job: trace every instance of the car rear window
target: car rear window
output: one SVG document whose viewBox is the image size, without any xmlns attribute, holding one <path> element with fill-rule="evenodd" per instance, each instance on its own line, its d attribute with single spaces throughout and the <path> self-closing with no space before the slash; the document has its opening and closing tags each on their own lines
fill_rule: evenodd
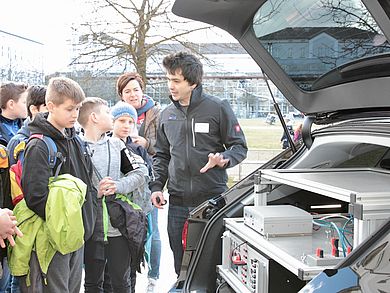
<svg viewBox="0 0 390 293">
<path fill-rule="evenodd" d="M 299 87 L 307 91 L 311 91 L 352 80 L 350 74 L 347 79 L 342 75 L 343 66 L 363 61 L 369 59 L 364 65 L 370 64 L 373 68 L 371 74 L 379 74 L 378 66 L 383 65 L 384 58 L 389 59 L 390 46 L 378 25 L 363 3 L 359 0 L 308 0 L 304 1 L 288 0 L 275 0 L 266 2 L 257 12 L 253 20 L 253 28 L 256 35 L 263 46 L 273 57 L 281 67 Z M 367 78 L 367 74 L 359 73 L 355 79 Z M 378 55 L 380 59 L 376 62 L 371 60 Z M 361 67 L 354 65 L 355 69 Z M 389 66 L 389 62 L 384 66 Z"/>
</svg>

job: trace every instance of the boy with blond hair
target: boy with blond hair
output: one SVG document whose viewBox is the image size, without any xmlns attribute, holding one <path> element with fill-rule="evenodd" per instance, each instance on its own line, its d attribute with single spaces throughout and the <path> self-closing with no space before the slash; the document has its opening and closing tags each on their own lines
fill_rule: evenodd
<svg viewBox="0 0 390 293">
<path fill-rule="evenodd" d="M 121 139 L 109 137 L 105 134 L 113 129 L 113 120 L 106 102 L 102 98 L 89 97 L 82 104 L 78 121 L 84 130 L 84 138 L 88 152 L 92 154 L 91 158 L 94 166 L 94 172 L 93 181 L 98 190 L 98 213 L 96 225 L 92 239 L 85 244 L 85 292 L 102 292 L 105 266 L 107 264 L 113 292 L 124 293 L 134 292 L 135 277 L 131 281 L 131 266 L 134 259 L 133 251 L 130 250 L 128 241 L 118 228 L 114 228 L 109 217 L 103 208 L 104 202 L 109 200 L 117 194 L 129 194 L 141 186 L 149 182 L 148 170 L 142 159 L 129 152 Z M 104 227 L 107 222 L 108 227 L 106 244 Z"/>
<path fill-rule="evenodd" d="M 85 154 L 80 140 L 76 136 L 74 125 L 78 118 L 81 102 L 85 99 L 85 95 L 79 84 L 69 78 L 57 77 L 49 80 L 45 98 L 48 113 L 38 113 L 34 119 L 29 125 L 29 129 L 32 135 L 36 134 L 50 137 L 56 145 L 62 159 L 57 159 L 54 171 L 62 163 L 58 174 L 69 174 L 82 180 L 87 186 L 85 201 L 81 207 L 83 223 L 84 235 L 84 241 L 88 240 L 92 234 L 96 215 L 95 206 L 96 191 L 89 180 L 93 172 L 90 159 Z M 28 143 L 26 148 L 22 176 L 22 187 L 27 207 L 44 220 L 51 215 L 46 215 L 46 204 L 48 200 L 49 190 L 48 186 L 52 171 L 48 162 L 49 152 L 44 139 L 32 139 Z M 56 251 L 49 264 L 46 276 L 35 275 L 38 279 L 37 283 L 41 282 L 40 278 L 44 279 L 41 284 L 33 284 L 27 288 L 26 276 L 21 279 L 21 288 L 23 292 L 34 292 L 34 286 L 42 287 L 44 292 L 66 292 L 79 293 L 81 284 L 83 257 L 83 247 L 66 255 Z M 37 254 L 33 251 L 30 261 L 30 281 L 34 281 L 31 277 L 37 266 Z"/>
</svg>

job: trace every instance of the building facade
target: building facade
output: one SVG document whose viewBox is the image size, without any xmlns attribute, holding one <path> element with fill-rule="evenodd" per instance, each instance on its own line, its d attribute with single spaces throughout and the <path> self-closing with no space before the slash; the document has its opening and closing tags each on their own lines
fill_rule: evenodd
<svg viewBox="0 0 390 293">
<path fill-rule="evenodd" d="M 45 81 L 43 61 L 44 59 L 44 45 L 41 43 L 21 36 L 0 30 L 0 81 L 2 82 L 6 81 L 23 82 L 30 84 L 43 84 Z"/>
<path fill-rule="evenodd" d="M 286 28 L 259 37 L 265 49 L 274 57 L 276 61 L 297 83 L 301 87 L 307 91 L 321 85 L 315 82 L 326 72 L 348 62 L 351 55 L 346 53 L 353 51 L 355 56 L 364 56 L 373 37 L 371 32 L 355 28 L 303 27 L 301 28 Z M 274 98 L 283 113 L 297 112 L 274 86 L 270 83 L 272 95 L 269 90 L 259 67 L 238 43 L 199 43 L 190 45 L 202 59 L 205 74 L 203 82 L 204 89 L 211 94 L 229 100 L 237 116 L 243 118 L 263 117 L 274 110 Z M 162 44 L 154 51 L 159 52 L 147 61 L 147 84 L 146 93 L 160 102 L 163 106 L 169 103 L 169 92 L 166 85 L 165 76 L 161 63 L 166 54 L 187 49 L 180 44 Z M 114 78 L 105 89 L 112 88 L 111 93 L 104 97 L 110 100 L 117 99 L 115 91 L 115 75 L 119 76 L 121 68 L 130 68 L 122 63 L 119 68 L 111 67 L 109 76 Z M 354 37 L 351 44 L 351 33 Z"/>
</svg>

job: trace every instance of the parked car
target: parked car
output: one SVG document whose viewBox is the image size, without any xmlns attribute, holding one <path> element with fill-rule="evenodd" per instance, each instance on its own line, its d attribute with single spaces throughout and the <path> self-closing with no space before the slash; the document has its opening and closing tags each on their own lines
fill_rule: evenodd
<svg viewBox="0 0 390 293">
<path fill-rule="evenodd" d="M 214 25 L 230 33 L 248 52 L 267 76 L 297 110 L 305 114 L 302 133 L 303 143 L 295 153 L 294 148 L 285 150 L 219 196 L 202 204 L 191 213 L 184 240 L 186 244 L 180 277 L 172 292 L 298 292 L 313 292 L 322 276 L 335 274 L 338 285 L 336 292 L 348 287 L 347 292 L 388 292 L 389 279 L 388 258 L 390 249 L 388 227 L 375 232 L 390 216 L 389 202 L 390 162 L 390 6 L 388 1 L 372 0 L 267 0 L 237 0 L 221 1 L 199 0 L 175 0 L 172 10 L 176 15 Z M 349 225 L 353 224 L 348 237 L 339 236 L 343 250 L 337 247 L 331 252 L 346 253 L 340 265 L 316 265 L 312 271 L 308 270 L 305 253 L 291 265 L 284 263 L 292 254 L 281 253 L 253 244 L 264 236 L 252 234 L 246 238 L 244 230 L 227 230 L 227 222 L 244 217 L 244 209 L 259 202 L 259 195 L 265 195 L 266 205 L 292 205 L 312 214 L 329 214 L 348 218 Z M 366 283 L 377 280 L 382 291 L 372 291 L 366 286 L 360 286 L 357 291 L 344 284 L 348 279 L 341 274 L 343 268 L 355 275 L 355 285 L 364 278 Z M 255 254 L 263 257 L 266 270 L 259 276 L 260 268 L 248 269 L 249 262 L 236 257 L 252 248 Z M 320 273 L 322 266 L 333 266 L 334 271 L 326 270 L 316 278 L 314 274 Z M 230 238 L 230 248 L 224 243 Z M 303 269 L 294 270 L 303 263 Z M 347 254 L 343 246 L 349 246 Z M 231 238 L 236 232 L 237 238 Z"/>
</svg>

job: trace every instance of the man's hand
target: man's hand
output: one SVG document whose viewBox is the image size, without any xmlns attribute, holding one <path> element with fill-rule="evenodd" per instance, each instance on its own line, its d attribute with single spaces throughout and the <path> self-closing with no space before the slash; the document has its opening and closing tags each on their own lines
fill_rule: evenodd
<svg viewBox="0 0 390 293">
<path fill-rule="evenodd" d="M 208 162 L 204 167 L 200 169 L 200 173 L 204 173 L 208 171 L 208 170 L 217 166 L 222 168 L 223 167 L 229 162 L 229 159 L 224 159 L 223 155 L 219 153 L 214 153 L 216 154 L 210 153 L 208 156 Z"/>
<path fill-rule="evenodd" d="M 6 208 L 2 209 L 0 209 L 0 235 L 3 239 L 7 238 L 7 235 L 14 235 L 15 233 L 14 228 L 15 228 L 17 224 L 16 217 L 14 216 L 12 211 Z"/>
<path fill-rule="evenodd" d="M 4 239 L 8 239 L 11 246 L 15 246 L 15 242 L 13 236 L 15 234 L 20 237 L 24 237 L 22 233 L 16 225 L 17 225 L 16 217 L 14 216 L 12 211 L 8 209 L 0 209 L 0 246 L 5 249 L 6 245 Z"/>
<path fill-rule="evenodd" d="M 13 236 L 11 235 L 9 235 L 5 238 L 8 239 L 10 245 L 13 246 L 15 245 L 15 241 Z M 15 234 L 19 237 L 23 237 L 23 233 L 16 227 L 15 228 Z M 0 238 L 0 246 L 3 248 L 7 247 L 6 246 L 6 244 L 3 238 Z"/>
<path fill-rule="evenodd" d="M 151 194 L 151 198 L 152 204 L 156 207 L 160 209 L 163 209 L 163 206 L 167 203 L 162 192 L 160 191 L 156 191 Z"/>
</svg>

